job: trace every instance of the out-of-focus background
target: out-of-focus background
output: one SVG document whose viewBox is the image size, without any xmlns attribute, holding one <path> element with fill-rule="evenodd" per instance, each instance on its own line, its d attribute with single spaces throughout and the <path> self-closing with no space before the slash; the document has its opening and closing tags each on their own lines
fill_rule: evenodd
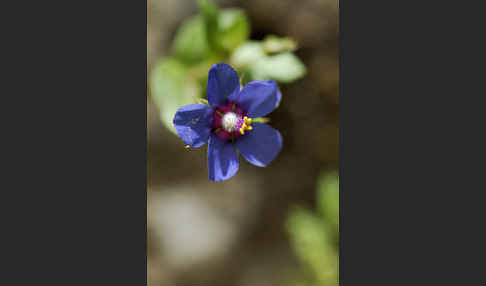
<svg viewBox="0 0 486 286">
<path fill-rule="evenodd" d="M 270 124 L 281 132 L 284 142 L 282 152 L 267 168 L 260 168 L 249 164 L 240 155 L 240 168 L 237 174 L 228 181 L 217 183 L 209 181 L 206 158 L 206 145 L 198 149 L 186 149 L 184 143 L 161 124 L 158 106 L 148 97 L 148 164 L 147 168 L 148 198 L 148 286 L 210 286 L 337 285 L 337 229 L 335 225 L 337 206 L 337 195 L 336 171 L 338 167 L 338 41 L 338 0 L 254 0 L 240 1 L 214 1 L 221 8 L 236 7 L 245 9 L 251 25 L 251 39 L 262 40 L 268 33 L 297 40 L 298 48 L 295 53 L 307 67 L 306 76 L 290 84 L 279 84 L 283 96 L 280 107 L 270 114 Z M 196 0 L 148 0 L 148 72 L 149 78 L 156 60 L 171 54 L 170 46 L 177 30 L 184 20 L 198 12 Z"/>
</svg>

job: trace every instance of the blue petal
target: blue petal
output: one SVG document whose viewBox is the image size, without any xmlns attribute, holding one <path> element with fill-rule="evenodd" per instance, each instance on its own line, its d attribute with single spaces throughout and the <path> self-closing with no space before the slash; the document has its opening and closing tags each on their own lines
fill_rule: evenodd
<svg viewBox="0 0 486 286">
<path fill-rule="evenodd" d="M 280 104 L 282 96 L 280 89 L 278 87 L 277 83 L 273 80 L 269 80 L 266 82 L 274 85 L 275 85 L 275 86 L 277 90 L 277 100 L 275 108 L 277 108 Z"/>
<path fill-rule="evenodd" d="M 179 137 L 187 144 L 192 147 L 199 147 L 205 144 L 208 140 L 211 130 L 212 117 L 213 111 L 211 107 L 203 104 L 191 104 L 179 108 L 174 117 L 173 123 Z"/>
<path fill-rule="evenodd" d="M 209 104 L 213 107 L 217 107 L 226 103 L 228 97 L 233 94 L 237 94 L 240 90 L 240 83 L 238 75 L 236 71 L 229 65 L 225 63 L 219 63 L 212 66 L 209 72 L 208 78 L 207 91 L 207 96 Z"/>
<path fill-rule="evenodd" d="M 221 181 L 226 180 L 232 177 L 237 171 L 239 166 L 237 153 L 234 144 L 230 141 L 225 140 L 220 138 L 216 134 L 212 133 L 209 140 L 208 151 L 208 159 L 209 179 L 215 181 Z"/>
<path fill-rule="evenodd" d="M 277 106 L 279 102 L 279 93 L 277 85 L 273 82 L 252 81 L 245 86 L 237 96 L 231 96 L 230 99 L 232 101 L 236 101 L 241 108 L 246 112 L 248 116 L 252 118 L 264 116 L 273 111 Z"/>
<path fill-rule="evenodd" d="M 253 165 L 263 167 L 269 164 L 279 153 L 282 147 L 282 137 L 278 131 L 266 124 L 252 123 L 253 129 L 244 133 L 246 134 L 236 139 L 236 146 L 244 158 Z"/>
</svg>

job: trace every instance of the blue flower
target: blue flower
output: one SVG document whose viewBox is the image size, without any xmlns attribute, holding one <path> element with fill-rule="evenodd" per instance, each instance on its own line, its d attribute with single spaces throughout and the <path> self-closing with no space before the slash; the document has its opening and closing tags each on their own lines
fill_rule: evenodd
<svg viewBox="0 0 486 286">
<path fill-rule="evenodd" d="M 266 124 L 254 121 L 255 118 L 264 116 L 270 113 L 280 104 L 281 94 L 276 83 L 271 80 L 266 82 L 258 81 L 252 81 L 240 90 L 240 82 L 237 72 L 229 65 L 225 63 L 220 63 L 212 66 L 209 72 L 207 88 L 207 96 L 209 105 L 199 104 L 192 104 L 181 107 L 177 112 L 174 118 L 173 123 L 180 138 L 188 145 L 192 147 L 201 147 L 209 140 L 207 155 L 208 159 L 209 179 L 215 181 L 221 181 L 231 178 L 237 171 L 239 166 L 237 149 L 247 161 L 254 165 L 262 167 L 266 166 L 275 158 L 282 148 L 282 137 L 278 131 Z"/>
</svg>

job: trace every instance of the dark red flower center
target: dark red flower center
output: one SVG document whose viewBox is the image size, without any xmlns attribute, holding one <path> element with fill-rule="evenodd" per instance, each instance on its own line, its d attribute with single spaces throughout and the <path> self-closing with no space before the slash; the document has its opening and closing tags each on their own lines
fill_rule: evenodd
<svg viewBox="0 0 486 286">
<path fill-rule="evenodd" d="M 227 140 L 235 139 L 243 135 L 245 130 L 250 130 L 253 128 L 249 125 L 252 120 L 247 118 L 243 110 L 235 103 L 229 103 L 224 105 L 223 105 L 216 108 L 213 114 L 213 131 L 220 137 Z"/>
</svg>

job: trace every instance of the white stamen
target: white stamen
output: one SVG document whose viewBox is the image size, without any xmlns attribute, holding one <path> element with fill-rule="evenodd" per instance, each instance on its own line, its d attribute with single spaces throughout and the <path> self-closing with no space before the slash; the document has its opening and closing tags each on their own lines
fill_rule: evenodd
<svg viewBox="0 0 486 286">
<path fill-rule="evenodd" d="M 228 132 L 232 132 L 234 131 L 239 118 L 238 117 L 235 113 L 231 112 L 225 113 L 222 119 L 222 126 L 224 130 Z"/>
</svg>

